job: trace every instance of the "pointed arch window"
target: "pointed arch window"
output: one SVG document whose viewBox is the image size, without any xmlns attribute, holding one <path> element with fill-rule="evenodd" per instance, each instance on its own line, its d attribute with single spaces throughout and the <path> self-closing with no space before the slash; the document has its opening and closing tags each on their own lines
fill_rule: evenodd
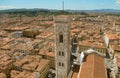
<svg viewBox="0 0 120 78">
<path fill-rule="evenodd" d="M 63 43 L 63 34 L 60 34 L 59 37 L 59 42 L 62 43 Z"/>
</svg>

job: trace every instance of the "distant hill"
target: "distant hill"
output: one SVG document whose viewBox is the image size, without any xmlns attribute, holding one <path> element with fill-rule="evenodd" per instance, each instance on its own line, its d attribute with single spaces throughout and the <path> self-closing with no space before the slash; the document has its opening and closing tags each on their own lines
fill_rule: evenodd
<svg viewBox="0 0 120 78">
<path fill-rule="evenodd" d="M 32 17 L 32 16 L 45 15 L 54 15 L 67 14 L 72 14 L 70 12 L 66 11 L 59 10 L 45 9 L 39 9 L 35 8 L 37 9 L 12 9 L 4 10 L 0 10 L 0 14 L 9 14 L 20 15 L 24 15 Z"/>
<path fill-rule="evenodd" d="M 95 10 L 68 10 L 66 11 L 73 12 L 93 12 L 106 13 L 120 13 L 120 10 L 112 9 L 97 9 Z"/>
<path fill-rule="evenodd" d="M 37 8 L 33 9 L 12 9 L 4 10 L 0 10 L 0 14 L 6 14 L 4 13 L 14 14 L 12 13 L 16 14 L 21 13 L 19 14 L 24 14 L 30 16 L 32 15 L 35 16 L 39 14 L 47 15 L 45 14 L 49 15 L 53 14 L 56 15 L 63 14 L 63 11 L 61 10 L 47 9 L 42 9 Z M 65 14 L 77 13 L 84 14 L 88 12 L 89 12 L 92 13 L 90 12 L 95 13 L 104 13 L 117 14 L 115 13 L 119 14 L 120 12 L 120 10 L 112 9 L 98 9 L 94 10 L 65 10 L 64 13 Z"/>
<path fill-rule="evenodd" d="M 112 9 L 97 9 L 93 10 L 66 10 L 64 11 L 73 12 L 100 12 L 103 13 L 101 12 L 106 13 L 104 12 L 109 13 L 115 13 L 120 12 L 120 10 Z M 60 10 L 48 9 L 42 9 L 37 8 L 33 9 L 12 9 L 4 10 L 0 10 L 0 12 L 10 12 L 23 11 L 55 11 L 53 12 L 57 11 L 61 11 Z"/>
</svg>

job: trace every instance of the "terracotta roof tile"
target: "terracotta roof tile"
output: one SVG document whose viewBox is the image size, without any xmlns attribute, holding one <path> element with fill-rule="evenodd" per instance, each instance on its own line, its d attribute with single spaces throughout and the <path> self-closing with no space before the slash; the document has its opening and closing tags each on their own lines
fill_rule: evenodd
<svg viewBox="0 0 120 78">
<path fill-rule="evenodd" d="M 81 66 L 80 74 L 79 78 L 107 78 L 106 71 L 104 63 L 104 58 L 94 53 L 91 53 L 93 54 L 88 54 L 90 55 L 86 56 L 85 62 L 83 62 L 83 64 Z"/>
</svg>

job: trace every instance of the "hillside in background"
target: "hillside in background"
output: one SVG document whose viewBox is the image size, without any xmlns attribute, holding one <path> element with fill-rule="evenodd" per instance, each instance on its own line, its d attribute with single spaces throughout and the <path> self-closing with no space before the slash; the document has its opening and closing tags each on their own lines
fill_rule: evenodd
<svg viewBox="0 0 120 78">
<path fill-rule="evenodd" d="M 0 14 L 12 14 L 17 15 L 19 14 L 29 16 L 33 17 L 31 16 L 45 15 L 53 15 L 68 14 L 76 14 L 87 15 L 91 13 L 100 14 L 102 13 L 103 14 L 118 15 L 120 16 L 120 10 L 110 9 L 105 9 L 91 10 L 64 10 L 66 11 L 59 10 L 45 9 L 41 9 L 35 8 L 37 9 L 12 9 L 4 10 L 0 10 Z"/>
</svg>

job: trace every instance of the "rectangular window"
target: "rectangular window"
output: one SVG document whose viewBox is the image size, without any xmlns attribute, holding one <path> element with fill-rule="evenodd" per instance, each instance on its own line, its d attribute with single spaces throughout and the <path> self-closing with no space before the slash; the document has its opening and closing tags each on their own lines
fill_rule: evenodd
<svg viewBox="0 0 120 78">
<path fill-rule="evenodd" d="M 61 66 L 61 63 L 59 61 L 59 66 Z"/>
<path fill-rule="evenodd" d="M 61 56 L 61 52 L 59 50 L 59 56 Z"/>
<path fill-rule="evenodd" d="M 63 35 L 59 35 L 59 42 L 62 43 L 63 43 Z"/>
<path fill-rule="evenodd" d="M 64 56 L 64 52 L 62 52 L 62 56 Z"/>
<path fill-rule="evenodd" d="M 64 67 L 64 63 L 62 63 L 62 67 Z"/>
</svg>

